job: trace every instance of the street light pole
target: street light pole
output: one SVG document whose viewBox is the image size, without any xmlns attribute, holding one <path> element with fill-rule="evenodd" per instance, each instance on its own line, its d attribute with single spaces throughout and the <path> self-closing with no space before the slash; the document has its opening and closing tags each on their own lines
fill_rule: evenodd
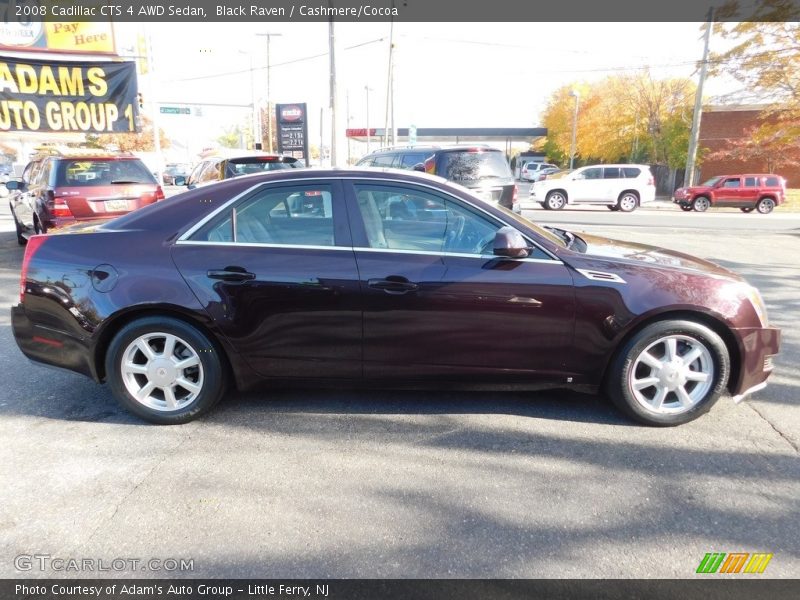
<svg viewBox="0 0 800 600">
<path fill-rule="evenodd" d="M 574 166 L 574 158 L 576 151 L 577 123 L 579 104 L 579 92 L 576 90 L 570 90 L 570 96 L 575 98 L 574 112 L 573 116 L 572 135 L 570 151 L 570 160 L 569 167 L 571 171 Z"/>
<path fill-rule="evenodd" d="M 364 87 L 366 94 L 366 137 L 367 147 L 366 151 L 368 155 L 370 153 L 371 137 L 371 132 L 369 120 L 369 92 L 373 90 L 367 84 Z"/>
<path fill-rule="evenodd" d="M 279 37 L 283 34 L 277 33 L 257 33 L 256 36 L 266 37 L 266 57 L 267 63 L 266 72 L 267 82 L 266 80 L 267 100 L 267 124 L 268 150 L 271 154 L 273 152 L 272 131 L 272 117 L 271 102 L 270 79 L 271 64 L 270 59 L 270 41 L 272 37 Z"/>
</svg>

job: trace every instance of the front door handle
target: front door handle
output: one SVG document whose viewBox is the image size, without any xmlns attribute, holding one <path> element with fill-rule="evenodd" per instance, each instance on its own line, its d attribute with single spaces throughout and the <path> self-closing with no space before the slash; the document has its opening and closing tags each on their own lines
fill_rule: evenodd
<svg viewBox="0 0 800 600">
<path fill-rule="evenodd" d="M 384 278 L 374 278 L 368 280 L 368 287 L 375 289 L 382 290 L 388 294 L 397 295 L 407 293 L 411 291 L 415 291 L 419 288 L 418 284 L 411 282 L 406 278 L 401 276 L 391 276 Z"/>
<path fill-rule="evenodd" d="M 212 279 L 216 279 L 229 282 L 241 282 L 255 279 L 255 274 L 247 271 L 240 267 L 234 267 L 230 266 L 217 270 L 210 270 L 207 272 L 207 276 Z"/>
</svg>

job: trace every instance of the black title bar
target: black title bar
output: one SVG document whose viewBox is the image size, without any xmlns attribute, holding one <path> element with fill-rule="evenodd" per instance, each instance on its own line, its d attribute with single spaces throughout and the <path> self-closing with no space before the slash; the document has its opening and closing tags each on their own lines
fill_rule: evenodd
<svg viewBox="0 0 800 600">
<path fill-rule="evenodd" d="M 320 0 L 242 0 L 181 0 L 177 1 L 117 0 L 0 0 L 0 21 L 8 24 L 49 21 L 179 22 L 230 22 L 249 21 L 272 22 L 317 22 L 331 20 L 357 22 L 387 22 L 392 19 L 403 22 L 673 22 L 698 22 L 706 20 L 709 8 L 714 7 L 716 20 L 729 21 L 765 20 L 784 21 L 800 21 L 800 0 L 788 0 L 779 7 L 753 0 L 572 0 Z"/>
</svg>

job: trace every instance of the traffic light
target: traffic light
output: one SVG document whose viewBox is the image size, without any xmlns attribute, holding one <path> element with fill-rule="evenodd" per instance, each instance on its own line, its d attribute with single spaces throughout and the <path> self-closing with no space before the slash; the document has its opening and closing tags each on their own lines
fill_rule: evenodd
<svg viewBox="0 0 800 600">
<path fill-rule="evenodd" d="M 143 109 L 144 108 L 144 104 L 143 95 L 140 91 L 137 95 L 138 105 L 140 109 Z"/>
</svg>

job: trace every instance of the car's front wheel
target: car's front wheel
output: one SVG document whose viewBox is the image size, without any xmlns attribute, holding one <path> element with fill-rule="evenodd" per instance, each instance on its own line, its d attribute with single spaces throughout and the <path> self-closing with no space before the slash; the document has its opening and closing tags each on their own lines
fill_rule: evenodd
<svg viewBox="0 0 800 600">
<path fill-rule="evenodd" d="M 684 204 L 680 205 L 681 210 L 685 212 L 689 212 L 693 210 L 693 207 L 690 205 L 682 205 Z"/>
<path fill-rule="evenodd" d="M 105 366 L 109 384 L 115 396 L 124 407 L 144 419 L 157 424 L 176 424 L 188 422 L 209 409 L 221 398 L 225 390 L 225 376 L 222 359 L 214 345 L 203 332 L 185 322 L 171 318 L 146 317 L 132 322 L 121 329 L 113 339 L 107 352 Z"/>
<path fill-rule="evenodd" d="M 758 203 L 756 207 L 759 213 L 763 214 L 767 214 L 772 212 L 775 206 L 775 201 L 771 198 L 762 198 Z"/>
<path fill-rule="evenodd" d="M 696 419 L 712 407 L 726 387 L 730 371 L 730 359 L 726 346 L 718 334 L 701 323 L 684 320 L 670 320 L 653 323 L 638 332 L 620 348 L 610 367 L 606 382 L 607 393 L 615 404 L 629 416 L 648 425 L 659 426 L 674 426 Z"/>
<path fill-rule="evenodd" d="M 710 203 L 709 199 L 703 196 L 698 196 L 700 197 L 695 198 L 692 203 L 692 207 L 694 211 L 699 212 L 704 212 L 710 207 Z"/>
<path fill-rule="evenodd" d="M 545 203 L 547 208 L 553 210 L 558 210 L 563 209 L 567 202 L 566 196 L 562 192 L 558 191 L 551 191 L 546 197 Z"/>
<path fill-rule="evenodd" d="M 619 197 L 617 202 L 617 206 L 620 211 L 625 212 L 632 212 L 637 208 L 639 199 L 635 193 L 631 192 L 623 192 Z"/>
<path fill-rule="evenodd" d="M 11 212 L 14 221 L 17 240 L 19 245 L 26 245 L 28 240 L 24 237 L 23 232 L 24 229 L 12 209 Z"/>
</svg>

